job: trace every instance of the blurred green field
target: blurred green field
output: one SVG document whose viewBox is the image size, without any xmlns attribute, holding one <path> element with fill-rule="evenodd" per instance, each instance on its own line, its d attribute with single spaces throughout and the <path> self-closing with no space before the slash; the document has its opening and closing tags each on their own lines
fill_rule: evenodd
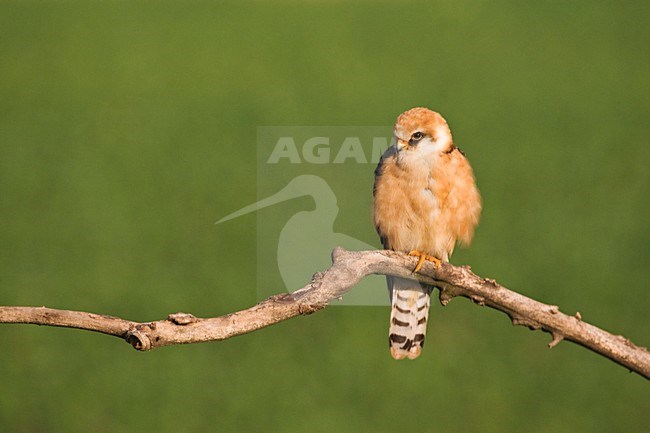
<svg viewBox="0 0 650 433">
<path fill-rule="evenodd" d="M 472 248 L 458 251 L 451 261 L 470 264 L 475 272 L 569 313 L 579 310 L 585 320 L 649 346 L 650 226 L 650 55 L 650 8 L 648 2 L 470 1 L 427 2 L 175 2 L 0 2 L 0 304 L 78 309 L 147 322 L 180 310 L 204 317 L 226 313 L 255 304 L 258 275 L 263 272 L 271 289 L 281 284 L 275 268 L 256 267 L 256 217 L 280 222 L 312 204 L 305 198 L 215 227 L 214 220 L 257 200 L 256 129 L 263 125 L 391 125 L 399 112 L 421 104 L 438 110 L 449 120 L 455 139 L 472 161 L 484 199 L 484 214 Z M 446 308 L 433 305 L 426 350 L 417 362 L 394 362 L 386 347 L 389 310 L 384 307 L 336 307 L 224 342 L 161 349 L 139 354 L 117 339 L 81 331 L 30 326 L 0 325 L 0 430 L 4 432 L 225 431 L 638 432 L 650 421 L 648 382 L 605 359 L 568 342 L 548 351 L 549 335 L 512 326 L 505 315 L 457 299 Z M 340 212 L 335 229 L 378 246 L 371 220 L 373 165 L 350 165 L 350 173 L 336 172 Z"/>
</svg>

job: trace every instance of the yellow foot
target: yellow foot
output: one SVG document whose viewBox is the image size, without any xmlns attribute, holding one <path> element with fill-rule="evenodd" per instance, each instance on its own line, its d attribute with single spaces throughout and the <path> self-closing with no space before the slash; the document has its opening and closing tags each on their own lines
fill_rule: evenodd
<svg viewBox="0 0 650 433">
<path fill-rule="evenodd" d="M 421 268 L 425 260 L 428 261 L 433 262 L 435 267 L 439 268 L 441 264 L 441 260 L 433 256 L 431 256 L 416 250 L 414 250 L 409 253 L 410 256 L 415 256 L 419 258 L 417 265 L 413 271 L 414 273 L 418 272 Z"/>
</svg>

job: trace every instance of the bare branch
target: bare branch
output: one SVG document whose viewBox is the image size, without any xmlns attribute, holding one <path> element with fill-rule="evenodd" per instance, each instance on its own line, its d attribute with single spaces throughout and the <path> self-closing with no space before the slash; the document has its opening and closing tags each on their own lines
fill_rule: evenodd
<svg viewBox="0 0 650 433">
<path fill-rule="evenodd" d="M 332 252 L 333 265 L 328 269 L 315 275 L 309 284 L 293 293 L 276 295 L 248 309 L 214 318 L 197 318 L 190 314 L 182 313 L 171 314 L 165 320 L 143 323 L 129 321 L 114 317 L 83 312 L 51 309 L 44 307 L 0 307 L 0 323 L 19 323 L 78 328 L 98 332 L 123 338 L 138 350 L 145 351 L 156 347 L 228 339 L 301 315 L 307 315 L 324 308 L 329 302 L 342 296 L 367 275 L 380 274 L 411 278 L 440 287 L 440 302 L 445 306 L 453 297 L 460 296 L 468 298 L 478 305 L 485 305 L 508 314 L 513 324 L 526 326 L 534 330 L 540 329 L 553 335 L 548 347 L 553 347 L 563 340 L 572 341 L 606 357 L 650 380 L 650 351 L 637 346 L 622 336 L 616 336 L 583 321 L 579 313 L 570 316 L 560 312 L 557 306 L 544 304 L 507 289 L 493 280 L 476 276 L 465 266 L 454 266 L 444 262 L 439 269 L 427 262 L 416 276 L 411 271 L 418 259 L 391 251 L 348 251 L 338 248 Z"/>
</svg>

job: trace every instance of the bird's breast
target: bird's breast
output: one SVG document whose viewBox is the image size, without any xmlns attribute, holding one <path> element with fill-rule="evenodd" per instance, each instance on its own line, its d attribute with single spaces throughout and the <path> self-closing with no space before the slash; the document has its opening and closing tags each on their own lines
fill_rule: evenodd
<svg viewBox="0 0 650 433">
<path fill-rule="evenodd" d="M 449 237 L 441 227 L 437 227 L 437 222 L 440 218 L 441 210 L 441 203 L 435 192 L 436 188 L 435 180 L 430 176 L 428 171 L 421 173 L 399 169 L 399 167 L 387 167 L 376 180 L 374 213 L 376 226 L 380 234 L 385 240 L 386 247 L 401 251 L 407 251 L 416 250 L 442 257 L 448 246 Z"/>
</svg>

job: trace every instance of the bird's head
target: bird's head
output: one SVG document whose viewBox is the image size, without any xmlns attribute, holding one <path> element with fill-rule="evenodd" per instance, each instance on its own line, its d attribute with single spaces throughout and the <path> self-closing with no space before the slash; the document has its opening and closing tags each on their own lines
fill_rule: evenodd
<svg viewBox="0 0 650 433">
<path fill-rule="evenodd" d="M 431 155 L 448 152 L 452 149 L 453 142 L 450 130 L 444 118 L 438 113 L 423 107 L 418 107 L 409 110 L 401 114 L 397 119 L 394 129 L 394 133 L 396 140 L 396 146 L 398 153 L 406 152 L 405 156 L 414 151 L 421 156 Z"/>
</svg>

